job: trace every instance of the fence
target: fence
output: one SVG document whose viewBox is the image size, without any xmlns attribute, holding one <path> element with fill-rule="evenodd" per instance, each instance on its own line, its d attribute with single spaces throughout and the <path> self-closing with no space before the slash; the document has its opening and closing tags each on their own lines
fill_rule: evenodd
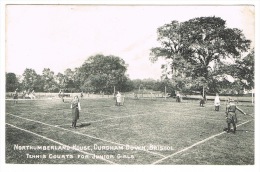
<svg viewBox="0 0 260 172">
<path fill-rule="evenodd" d="M 150 99 L 161 98 L 165 98 L 165 94 L 161 92 L 157 91 L 158 92 L 142 92 L 144 93 L 132 92 L 122 93 L 122 96 L 126 98 L 141 99 Z M 49 93 L 39 92 L 34 94 L 37 100 L 38 99 L 52 99 L 59 98 L 59 93 Z M 113 95 L 96 94 L 90 93 L 84 93 L 83 96 L 83 98 L 112 98 L 115 96 Z M 241 96 L 237 97 L 238 96 L 234 97 L 235 100 L 241 102 L 250 102 L 252 101 L 250 96 Z M 199 95 L 185 95 L 187 96 L 183 96 L 183 99 L 195 100 L 198 100 L 202 97 Z M 80 92 L 78 93 L 65 93 L 70 95 L 66 98 L 72 98 L 77 95 L 78 96 L 80 97 L 81 93 Z M 12 92 L 7 92 L 6 95 L 6 99 L 12 99 L 13 97 Z M 227 100 L 229 96 L 220 96 L 220 98 L 222 101 Z M 207 100 L 214 100 L 215 96 L 207 96 Z M 23 98 L 22 95 L 22 93 L 18 93 L 18 97 L 19 99 Z M 169 98 L 169 96 L 167 93 L 166 97 Z"/>
</svg>

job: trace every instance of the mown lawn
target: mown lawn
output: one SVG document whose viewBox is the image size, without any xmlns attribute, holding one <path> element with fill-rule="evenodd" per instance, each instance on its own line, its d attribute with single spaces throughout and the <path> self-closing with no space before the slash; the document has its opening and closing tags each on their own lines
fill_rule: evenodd
<svg viewBox="0 0 260 172">
<path fill-rule="evenodd" d="M 123 164 L 151 164 L 160 161 L 155 164 L 195 164 L 206 165 L 210 164 L 223 165 L 250 165 L 254 164 L 254 122 L 253 118 L 238 113 L 239 124 L 249 121 L 251 121 L 243 125 L 239 126 L 236 134 L 231 134 L 224 133 L 211 139 L 175 155 L 173 154 L 214 135 L 221 133 L 226 125 L 225 121 L 224 104 L 223 102 L 219 112 L 214 111 L 213 103 L 209 101 L 204 107 L 199 107 L 198 101 L 186 101 L 178 103 L 173 99 L 141 99 L 137 100 L 126 98 L 124 106 L 116 107 L 113 98 L 87 98 L 81 100 L 82 111 L 81 111 L 77 129 L 70 128 L 71 120 L 70 100 L 68 98 L 64 104 L 60 99 L 38 100 L 22 100 L 14 105 L 12 101 L 6 101 L 6 163 L 25 164 L 106 164 L 110 163 Z M 88 147 L 88 150 L 36 150 L 14 150 L 14 145 L 27 146 L 59 146 L 60 144 L 69 146 Z M 238 104 L 245 112 L 250 114 L 254 112 L 254 108 L 251 103 L 242 102 Z M 33 155 L 43 155 L 47 158 L 28 158 L 28 154 Z M 57 155 L 64 156 L 61 158 L 53 158 L 53 155 Z M 102 151 L 97 148 L 102 146 L 106 146 Z M 121 148 L 118 150 L 108 150 L 112 148 Z M 67 154 L 70 158 L 63 158 Z M 107 160 L 99 159 L 103 156 Z M 155 150 L 151 146 L 157 146 Z M 98 158 L 92 155 L 100 156 Z"/>
</svg>

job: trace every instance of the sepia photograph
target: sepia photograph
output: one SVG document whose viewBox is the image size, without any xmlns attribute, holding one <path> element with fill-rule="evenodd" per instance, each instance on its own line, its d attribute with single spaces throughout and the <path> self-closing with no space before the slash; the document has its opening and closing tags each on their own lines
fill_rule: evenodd
<svg viewBox="0 0 260 172">
<path fill-rule="evenodd" d="M 194 164 L 204 169 L 219 167 L 225 171 L 225 167 L 234 167 L 237 172 L 242 167 L 255 171 L 258 166 L 257 132 L 255 87 L 255 62 L 256 8 L 255 1 L 234 4 L 208 4 L 140 3 L 89 3 L 79 3 L 62 1 L 62 3 L 14 3 L 6 1 L 1 7 L 4 26 L 1 31 L 2 43 L 1 68 L 1 114 L 2 128 L 1 139 L 4 143 L 1 155 L 5 166 L 25 165 L 37 168 L 41 165 L 59 164 L 88 166 L 93 165 L 149 165 L 175 168 L 188 166 L 189 172 Z"/>
</svg>

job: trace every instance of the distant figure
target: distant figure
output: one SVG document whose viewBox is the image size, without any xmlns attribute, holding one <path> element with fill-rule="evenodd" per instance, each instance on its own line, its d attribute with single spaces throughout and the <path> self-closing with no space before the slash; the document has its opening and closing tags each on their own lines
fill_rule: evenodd
<svg viewBox="0 0 260 172">
<path fill-rule="evenodd" d="M 72 102 L 71 101 L 72 116 L 72 124 L 71 129 L 72 127 L 76 129 L 77 120 L 79 119 L 79 112 L 81 109 L 81 108 L 78 96 L 75 96 Z"/>
<path fill-rule="evenodd" d="M 105 92 L 101 91 L 100 92 L 101 97 L 104 97 L 104 93 Z"/>
<path fill-rule="evenodd" d="M 138 97 L 138 93 L 134 93 L 136 92 L 132 93 L 134 94 L 134 99 L 140 99 Z"/>
<path fill-rule="evenodd" d="M 176 95 L 176 102 L 181 102 L 181 96 L 179 92 L 177 92 Z"/>
<path fill-rule="evenodd" d="M 121 95 L 119 91 L 118 92 L 116 96 L 116 105 L 119 106 L 121 105 Z"/>
<path fill-rule="evenodd" d="M 83 90 L 80 95 L 82 100 L 83 97 Z"/>
<path fill-rule="evenodd" d="M 13 95 L 14 103 L 15 104 L 19 103 L 18 102 L 18 88 L 17 88 L 14 93 Z"/>
<path fill-rule="evenodd" d="M 61 89 L 58 94 L 59 99 L 61 96 Z"/>
<path fill-rule="evenodd" d="M 154 94 L 151 92 L 150 92 L 152 100 L 154 98 L 155 98 Z"/>
<path fill-rule="evenodd" d="M 204 107 L 205 102 L 205 98 L 202 96 L 201 95 L 200 103 L 200 107 Z"/>
<path fill-rule="evenodd" d="M 236 110 L 237 110 L 243 114 L 246 115 L 246 113 L 241 110 L 241 109 L 237 107 L 233 99 L 229 98 L 228 101 L 226 108 L 226 116 L 227 128 L 223 129 L 227 132 L 230 132 L 231 128 L 231 123 L 233 126 L 233 131 L 235 134 L 236 130 L 236 125 L 237 121 Z"/>
<path fill-rule="evenodd" d="M 62 102 L 65 102 L 64 98 L 65 94 L 64 96 L 64 90 L 60 90 L 58 95 L 62 100 Z"/>
<path fill-rule="evenodd" d="M 218 94 L 217 92 L 215 99 L 214 98 L 215 111 L 219 111 L 220 103 L 220 99 Z"/>
</svg>

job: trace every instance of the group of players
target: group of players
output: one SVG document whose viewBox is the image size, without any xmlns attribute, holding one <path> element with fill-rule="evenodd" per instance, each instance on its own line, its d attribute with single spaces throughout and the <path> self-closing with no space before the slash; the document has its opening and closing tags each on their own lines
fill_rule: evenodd
<svg viewBox="0 0 260 172">
<path fill-rule="evenodd" d="M 236 112 L 238 111 L 243 114 L 246 115 L 247 115 L 244 111 L 237 106 L 235 102 L 232 98 L 228 98 L 227 102 L 226 103 L 226 112 L 225 110 L 226 116 L 227 128 L 224 129 L 224 131 L 226 131 L 228 133 L 232 131 L 233 131 L 234 134 L 236 131 L 237 116 Z M 71 104 L 72 111 L 73 117 L 72 122 L 72 126 L 70 127 L 76 128 L 76 124 L 78 119 L 79 119 L 79 112 L 81 109 L 79 100 L 78 96 L 75 96 L 74 99 Z M 116 102 L 115 106 L 119 106 L 123 105 L 122 96 L 120 92 L 118 91 L 116 95 L 114 93 L 114 95 Z M 214 100 L 215 111 L 219 111 L 220 107 L 220 99 L 218 94 L 216 94 L 216 96 Z M 180 95 L 176 96 L 176 101 L 179 102 L 180 102 Z M 232 123 L 233 130 L 231 130 L 231 125 Z M 83 97 L 83 93 L 81 93 L 81 97 Z M 201 105 L 201 102 L 200 103 Z"/>
<path fill-rule="evenodd" d="M 35 99 L 35 94 L 34 90 L 31 90 L 29 89 L 22 92 L 22 98 L 27 99 L 25 98 Z M 12 95 L 14 100 L 14 104 L 17 104 L 18 102 L 18 89 L 17 87 L 15 91 Z"/>
<path fill-rule="evenodd" d="M 237 106 L 235 102 L 232 98 L 228 98 L 227 102 L 226 103 L 226 112 L 225 110 L 226 116 L 227 128 L 224 129 L 224 132 L 225 130 L 228 134 L 231 130 L 234 134 L 236 132 L 236 128 L 237 118 L 236 112 L 238 111 L 245 115 L 247 115 L 244 111 Z M 78 96 L 75 96 L 71 102 L 72 116 L 72 123 L 71 127 L 76 129 L 77 125 L 77 121 L 79 118 L 79 113 L 81 109 L 79 98 Z M 123 98 L 120 92 L 118 90 L 117 94 L 114 94 L 114 97 L 116 101 L 115 105 L 118 106 L 124 105 L 123 104 Z M 215 111 L 219 111 L 220 107 L 220 99 L 218 94 L 216 94 L 216 96 L 214 100 Z M 18 90 L 17 88 L 13 94 L 14 103 L 16 104 L 18 99 Z M 204 98 L 200 100 L 200 106 L 203 106 L 205 103 L 205 98 L 203 97 Z M 180 95 L 176 96 L 176 101 L 179 102 L 180 102 Z M 60 97 L 61 97 L 63 102 L 64 102 L 64 96 L 60 96 L 61 95 L 63 95 L 60 91 L 59 96 Z M 81 92 L 80 97 L 83 98 L 83 92 Z M 231 123 L 233 127 L 233 129 L 232 131 L 231 128 Z"/>
<path fill-rule="evenodd" d="M 238 107 L 234 100 L 235 99 L 229 98 L 228 99 L 226 102 L 226 107 L 225 111 L 226 117 L 227 127 L 223 129 L 228 133 L 232 131 L 233 131 L 234 134 L 236 131 L 237 116 L 236 112 L 238 111 L 243 114 L 246 115 L 248 115 L 243 110 Z M 215 111 L 219 111 L 220 109 L 220 102 L 219 94 L 217 93 L 214 100 Z M 204 94 L 200 99 L 199 104 L 202 108 L 206 102 L 206 98 Z M 181 100 L 181 96 L 179 92 L 177 92 L 176 97 L 176 102 L 180 102 Z M 231 131 L 231 123 L 233 128 Z M 250 115 L 249 115 L 249 116 L 253 117 Z"/>
</svg>

